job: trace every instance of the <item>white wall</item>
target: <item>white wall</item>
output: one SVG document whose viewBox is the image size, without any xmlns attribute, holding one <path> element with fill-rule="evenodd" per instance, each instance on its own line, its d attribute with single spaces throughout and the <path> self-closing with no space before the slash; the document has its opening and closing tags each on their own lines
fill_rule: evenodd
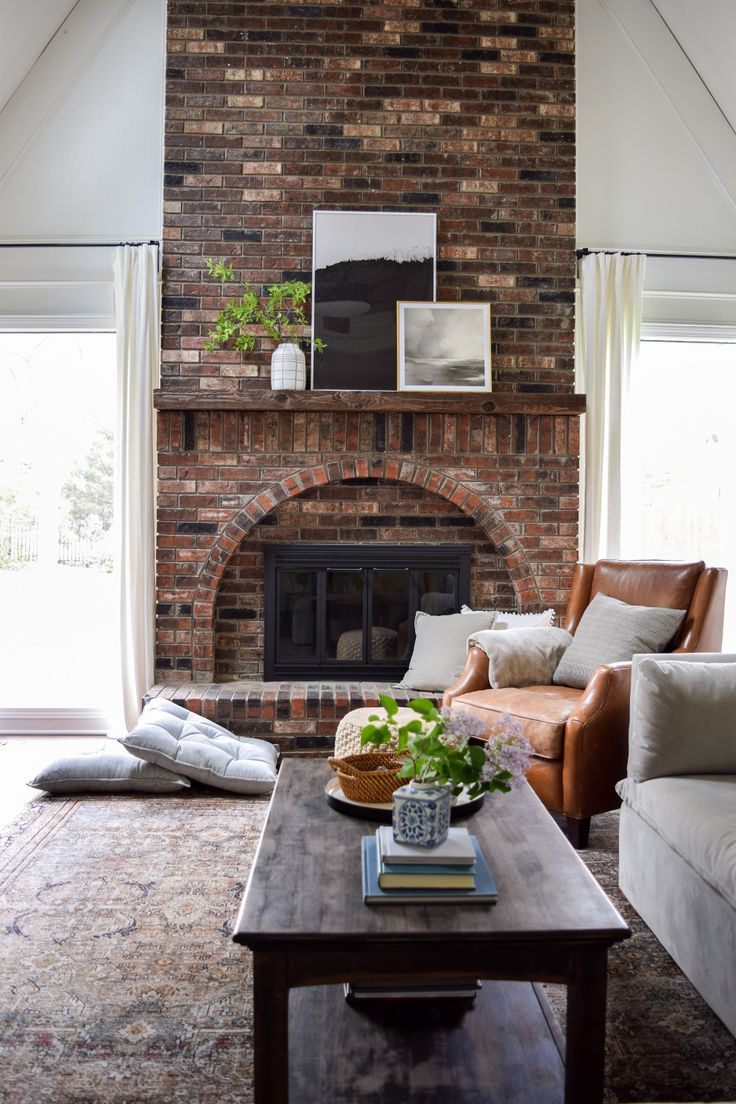
<svg viewBox="0 0 736 1104">
<path fill-rule="evenodd" d="M 728 254 L 736 254 L 736 134 L 686 54 L 674 35 L 650 0 L 577 0 L 578 244 L 589 247 Z M 699 0 L 698 17 L 719 13 L 719 22 L 711 26 L 711 34 L 736 41 L 736 4 L 710 6 L 708 0 Z M 704 60 L 702 78 L 713 80 Z M 668 3 L 658 0 L 662 12 L 668 12 Z"/>
<path fill-rule="evenodd" d="M 580 248 L 736 256 L 736 83 L 732 61 L 736 32 L 736 4 L 731 0 L 657 0 L 656 7 L 652 0 L 577 0 L 577 241 Z M 643 318 L 652 325 L 674 322 L 693 326 L 732 327 L 736 324 L 736 261 L 651 260 L 647 264 Z"/>
<path fill-rule="evenodd" d="M 165 60 L 165 0 L 79 0 L 0 112 L 0 241 L 7 243 L 82 243 L 159 240 L 162 233 L 163 129 L 163 83 Z M 100 285 L 111 280 L 110 249 L 5 249 L 0 249 L 0 324 L 7 328 L 37 313 L 49 319 L 68 313 L 103 324 L 111 312 L 111 299 Z M 10 5 L 3 30 L 12 38 L 14 3 Z M 24 29 L 19 16 L 18 34 Z"/>
</svg>

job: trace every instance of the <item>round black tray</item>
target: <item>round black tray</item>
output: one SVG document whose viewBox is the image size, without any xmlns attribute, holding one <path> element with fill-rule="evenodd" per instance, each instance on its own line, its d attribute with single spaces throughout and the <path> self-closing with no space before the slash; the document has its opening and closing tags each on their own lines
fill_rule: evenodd
<svg viewBox="0 0 736 1104">
<path fill-rule="evenodd" d="M 337 778 L 333 777 L 325 784 L 325 793 L 328 805 L 342 814 L 360 819 L 383 823 L 391 823 L 392 815 L 392 803 L 379 804 L 356 802 L 346 797 L 342 791 Z M 464 794 L 460 794 L 455 800 L 451 809 L 451 821 L 461 819 L 474 813 L 480 808 L 485 798 L 485 793 L 473 799 L 467 798 Z"/>
</svg>

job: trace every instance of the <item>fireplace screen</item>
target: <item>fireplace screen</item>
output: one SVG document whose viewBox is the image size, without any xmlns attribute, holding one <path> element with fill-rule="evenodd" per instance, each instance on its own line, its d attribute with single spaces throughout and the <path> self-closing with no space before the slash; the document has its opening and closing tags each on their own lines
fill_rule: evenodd
<svg viewBox="0 0 736 1104">
<path fill-rule="evenodd" d="M 414 643 L 414 617 L 417 610 L 432 614 L 455 614 L 469 598 L 470 546 L 464 546 L 311 546 L 282 544 L 265 547 L 265 680 L 317 678 L 394 680 L 406 672 Z"/>
</svg>

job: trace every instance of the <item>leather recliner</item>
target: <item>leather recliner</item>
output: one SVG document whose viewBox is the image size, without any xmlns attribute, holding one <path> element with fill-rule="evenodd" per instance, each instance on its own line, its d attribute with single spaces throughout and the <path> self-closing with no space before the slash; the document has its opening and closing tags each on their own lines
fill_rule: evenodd
<svg viewBox="0 0 736 1104">
<path fill-rule="evenodd" d="M 471 641 L 464 670 L 443 696 L 443 705 L 464 707 L 487 721 L 489 732 L 501 715 L 510 714 L 521 721 L 535 754 L 526 778 L 549 811 L 565 815 L 568 835 L 575 848 L 587 847 L 591 816 L 620 806 L 614 785 L 625 776 L 627 759 L 631 662 L 620 662 L 598 665 L 584 690 L 557 685 L 538 685 L 521 688 L 493 689 L 489 687 L 487 655 Z M 678 632 L 666 652 L 717 652 L 721 650 L 727 570 L 707 567 L 701 562 L 601 560 L 594 564 L 576 564 L 563 627 L 574 635 L 586 607 L 598 592 L 633 605 L 686 609 L 686 615 Z"/>
</svg>

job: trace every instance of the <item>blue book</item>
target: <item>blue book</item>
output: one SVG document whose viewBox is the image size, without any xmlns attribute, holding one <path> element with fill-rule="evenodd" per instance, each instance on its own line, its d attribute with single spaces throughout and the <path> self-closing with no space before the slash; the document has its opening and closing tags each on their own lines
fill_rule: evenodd
<svg viewBox="0 0 736 1104">
<path fill-rule="evenodd" d="M 497 890 L 489 869 L 482 854 L 476 836 L 471 837 L 476 857 L 476 883 L 474 888 L 464 889 L 383 889 L 379 886 L 375 836 L 364 836 L 362 840 L 362 870 L 364 903 L 371 904 L 412 903 L 416 904 L 435 903 L 494 903 L 497 899 Z"/>
</svg>

